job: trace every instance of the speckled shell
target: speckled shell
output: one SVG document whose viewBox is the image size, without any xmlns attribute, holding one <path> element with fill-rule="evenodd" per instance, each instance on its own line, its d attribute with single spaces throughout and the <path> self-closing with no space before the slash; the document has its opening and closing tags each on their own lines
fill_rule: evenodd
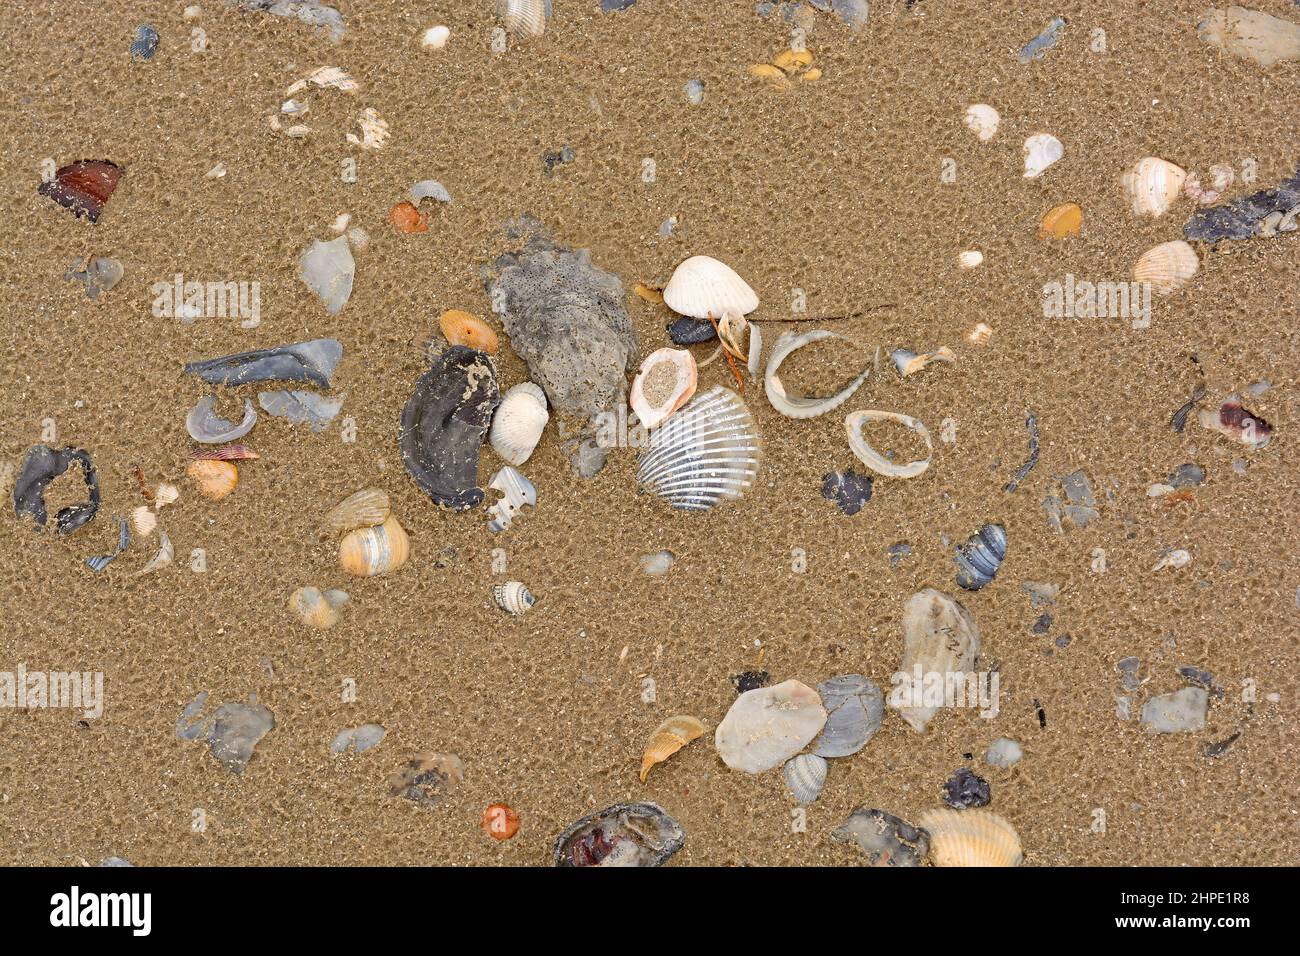
<svg viewBox="0 0 1300 956">
<path fill-rule="evenodd" d="M 1149 283 L 1156 292 L 1163 294 L 1171 293 L 1186 283 L 1199 270 L 1199 259 L 1193 247 L 1182 239 L 1157 245 L 1145 252 L 1134 266 L 1133 275 L 1136 282 Z"/>
<path fill-rule="evenodd" d="M 901 687 L 896 686 L 889 699 L 889 705 L 915 730 L 922 733 L 939 708 L 935 706 L 910 702 L 905 706 L 899 706 L 896 695 L 909 687 L 918 694 L 924 689 L 916 685 L 916 672 L 919 667 L 923 684 L 926 675 L 937 673 L 947 679 L 948 675 L 972 673 L 976 668 L 980 649 L 979 628 L 973 616 L 960 602 L 934 589 L 924 589 L 911 597 L 905 605 L 902 622 L 904 649 L 899 670 L 909 681 Z"/>
<path fill-rule="evenodd" d="M 389 497 L 384 491 L 374 488 L 365 488 L 346 498 L 332 509 L 327 516 L 327 523 L 334 532 L 340 534 L 359 529 L 383 524 L 390 517 L 391 509 Z"/>
<path fill-rule="evenodd" d="M 644 751 L 639 776 L 641 782 L 645 782 L 650 771 L 654 766 L 666 760 L 680 749 L 703 735 L 705 728 L 701 721 L 689 715 L 681 715 L 667 718 L 653 733 Z"/>
<path fill-rule="evenodd" d="M 519 616 L 525 613 L 535 604 L 536 600 L 529 590 L 522 582 L 512 581 L 492 587 L 494 599 L 499 607 L 513 616 Z"/>
<path fill-rule="evenodd" d="M 494 415 L 489 434 L 489 442 L 494 451 L 504 460 L 514 466 L 523 465 L 529 458 L 539 442 L 549 418 L 545 393 L 540 387 L 530 381 L 514 386 L 506 392 Z"/>
<path fill-rule="evenodd" d="M 378 575 L 400 568 L 409 557 L 409 539 L 396 518 L 390 515 L 381 525 L 353 530 L 344 536 L 339 547 L 339 566 L 349 574 L 361 577 Z"/>
<path fill-rule="evenodd" d="M 642 488 L 666 499 L 676 509 L 706 511 L 724 500 L 737 499 L 754 484 L 760 461 L 760 446 L 753 416 L 738 395 L 719 386 L 696 397 L 651 434 L 649 445 L 640 456 L 636 480 Z"/>
<path fill-rule="evenodd" d="M 1129 170 L 1121 176 L 1122 188 L 1130 199 L 1134 213 L 1144 216 L 1157 217 L 1163 215 L 1177 198 L 1187 178 L 1187 172 L 1175 164 L 1156 157 L 1146 157 L 1141 159 Z"/>
<path fill-rule="evenodd" d="M 678 265 L 663 291 L 664 301 L 674 312 L 699 319 L 711 317 L 717 319 L 727 312 L 735 312 L 743 316 L 757 309 L 759 302 L 757 294 L 733 269 L 718 260 L 708 256 L 692 256 Z"/>
<path fill-rule="evenodd" d="M 990 811 L 979 809 L 956 810 L 940 809 L 926 812 L 916 822 L 930 834 L 930 860 L 937 867 L 1015 867 L 1023 863 L 1023 848 L 1014 827 L 1005 819 Z"/>
<path fill-rule="evenodd" d="M 202 495 L 211 500 L 220 500 L 232 492 L 238 483 L 238 472 L 236 466 L 228 461 L 208 460 L 195 460 L 186 467 L 186 473 L 195 483 Z"/>
<path fill-rule="evenodd" d="M 964 115 L 964 122 L 968 129 L 975 133 L 981 142 L 986 142 L 992 139 L 996 133 L 1000 122 L 1000 117 L 996 109 L 986 104 L 975 104 L 968 107 Z"/>
<path fill-rule="evenodd" d="M 815 802 L 824 787 L 828 766 L 827 761 L 822 757 L 811 754 L 802 754 L 789 759 L 782 770 L 788 788 L 799 804 L 806 805 Z"/>
</svg>

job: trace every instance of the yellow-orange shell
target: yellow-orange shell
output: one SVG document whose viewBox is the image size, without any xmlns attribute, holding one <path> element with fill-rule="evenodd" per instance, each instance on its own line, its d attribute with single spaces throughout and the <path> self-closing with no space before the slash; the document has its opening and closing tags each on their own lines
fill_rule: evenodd
<svg viewBox="0 0 1300 956">
<path fill-rule="evenodd" d="M 449 343 L 462 345 L 494 354 L 498 347 L 498 336 L 486 322 L 465 311 L 452 309 L 442 312 L 439 321 L 440 329 Z"/>
<path fill-rule="evenodd" d="M 350 575 L 362 577 L 377 575 L 400 568 L 409 557 L 409 539 L 396 518 L 390 515 L 382 525 L 354 530 L 345 535 L 340 543 L 338 556 L 340 568 Z"/>
<path fill-rule="evenodd" d="M 1062 239 L 1072 236 L 1077 236 L 1080 232 L 1083 215 L 1081 207 L 1077 203 L 1067 202 L 1054 207 L 1045 214 L 1041 222 L 1038 239 Z"/>
<path fill-rule="evenodd" d="M 959 811 L 948 809 L 938 809 L 923 813 L 916 823 L 930 833 L 930 859 L 936 867 L 1018 867 L 1023 860 L 1023 848 L 1014 827 L 1002 817 L 988 810 L 970 809 Z"/>
<path fill-rule="evenodd" d="M 229 461 L 209 460 L 197 460 L 191 462 L 186 469 L 187 476 L 194 481 L 200 493 L 210 500 L 220 500 L 232 492 L 238 483 L 238 471 L 235 465 Z"/>
<path fill-rule="evenodd" d="M 654 766 L 666 760 L 683 747 L 704 734 L 706 728 L 699 720 L 688 715 L 681 715 L 667 718 L 653 733 L 645 749 L 639 775 L 641 782 L 645 782 L 650 771 Z"/>
</svg>

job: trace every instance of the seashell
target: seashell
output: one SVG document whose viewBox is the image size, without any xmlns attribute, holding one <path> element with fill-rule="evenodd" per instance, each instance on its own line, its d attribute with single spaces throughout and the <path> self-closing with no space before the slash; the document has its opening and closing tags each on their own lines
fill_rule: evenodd
<svg viewBox="0 0 1300 956">
<path fill-rule="evenodd" d="M 449 343 L 483 351 L 490 354 L 495 353 L 498 347 L 498 336 L 486 322 L 465 311 L 452 309 L 442 312 L 439 318 L 440 330 Z"/>
<path fill-rule="evenodd" d="M 852 341 L 839 334 L 824 330 L 815 330 L 800 334 L 791 332 L 784 333 L 778 338 L 768 359 L 764 379 L 765 392 L 772 407 L 782 414 L 792 418 L 805 419 L 815 417 L 830 411 L 847 401 L 866 379 L 871 371 L 870 365 L 866 368 L 840 392 L 830 396 L 818 397 L 787 394 L 786 388 L 777 374 L 781 365 L 788 356 L 798 349 L 815 342 L 831 338 Z"/>
<path fill-rule="evenodd" d="M 513 466 L 521 466 L 529 459 L 540 440 L 549 418 L 545 393 L 540 387 L 531 382 L 524 382 L 509 389 L 505 394 L 493 417 L 489 433 L 489 443 L 498 456 Z"/>
<path fill-rule="evenodd" d="M 936 809 L 922 814 L 917 823 L 930 835 L 930 859 L 936 867 L 1015 867 L 1023 863 L 1023 848 L 1014 827 L 1001 816 L 985 809 L 971 809 L 960 811 L 949 809 Z"/>
<path fill-rule="evenodd" d="M 107 160 L 81 160 L 58 169 L 52 179 L 42 182 L 38 188 L 38 193 L 48 197 L 70 210 L 78 217 L 84 215 L 92 224 L 97 222 L 103 208 L 115 190 L 125 171 L 121 167 Z"/>
<path fill-rule="evenodd" d="M 519 616 L 527 612 L 536 602 L 535 598 L 523 583 L 516 581 L 512 581 L 493 586 L 493 596 L 499 607 L 514 616 Z"/>
<path fill-rule="evenodd" d="M 325 390 L 330 389 L 330 379 L 343 353 L 342 343 L 334 339 L 319 339 L 286 346 L 228 355 L 186 364 L 183 370 L 210 384 L 234 386 L 271 381 L 304 382 Z M 334 242 L 345 242 L 342 236 Z"/>
<path fill-rule="evenodd" d="M 281 104 L 281 113 L 288 115 L 302 115 L 310 111 L 310 107 L 307 102 L 294 99 L 290 99 Z M 335 231 L 342 231 L 341 229 Z"/>
<path fill-rule="evenodd" d="M 964 122 L 968 129 L 975 133 L 981 142 L 987 142 L 995 136 L 1000 122 L 999 112 L 988 104 L 974 104 L 967 108 L 964 115 Z"/>
<path fill-rule="evenodd" d="M 525 38 L 534 38 L 542 36 L 545 32 L 546 22 L 551 16 L 551 0 L 497 0 L 497 14 L 503 21 L 505 28 L 510 34 Z"/>
<path fill-rule="evenodd" d="M 1209 172 L 1213 188 L 1218 194 L 1227 191 L 1235 181 L 1235 171 L 1232 166 L 1223 164 L 1215 164 L 1209 167 Z"/>
<path fill-rule="evenodd" d="M 95 556 L 85 559 L 86 564 L 92 571 L 99 573 L 118 556 L 128 548 L 130 543 L 130 527 L 126 520 L 118 518 L 119 534 L 115 551 L 109 555 Z"/>
<path fill-rule="evenodd" d="M 676 561 L 676 556 L 670 551 L 665 549 L 654 553 L 642 555 L 638 560 L 641 570 L 649 576 L 658 577 L 666 575 Z"/>
<path fill-rule="evenodd" d="M 663 302 L 663 295 L 662 290 L 650 286 L 643 282 L 638 282 L 633 290 L 634 294 L 639 298 L 648 303 L 653 304 L 659 304 Z"/>
<path fill-rule="evenodd" d="M 1155 572 L 1167 568 L 1178 569 L 1186 566 L 1192 562 L 1192 554 L 1184 549 L 1172 549 L 1163 554 L 1151 570 Z"/>
<path fill-rule="evenodd" d="M 717 332 L 724 347 L 734 356 L 745 362 L 752 379 L 757 377 L 760 366 L 762 343 L 761 332 L 757 324 L 750 322 L 736 312 L 726 312 L 718 321 Z"/>
<path fill-rule="evenodd" d="M 401 769 L 390 775 L 387 781 L 390 795 L 394 797 L 400 796 L 426 807 L 435 807 L 453 793 L 464 780 L 464 763 L 457 754 L 421 753 L 408 760 Z"/>
<path fill-rule="evenodd" d="M 961 603 L 937 590 L 927 588 L 913 595 L 905 604 L 902 621 L 904 649 L 897 677 L 902 679 L 891 692 L 888 704 L 916 731 L 923 733 L 941 704 L 948 703 L 942 692 L 949 686 L 964 690 L 969 681 L 979 679 L 975 672 L 980 650 L 980 633 L 974 617 Z M 938 701 L 933 697 L 935 683 L 941 693 Z"/>
<path fill-rule="evenodd" d="M 296 590 L 291 596 L 288 603 L 289 608 L 297 614 L 305 625 L 321 630 L 328 629 L 338 622 L 338 609 L 349 600 L 349 596 L 345 591 L 333 589 L 322 592 L 314 587 L 303 587 Z"/>
<path fill-rule="evenodd" d="M 966 336 L 967 340 L 973 344 L 978 345 L 984 345 L 990 340 L 993 334 L 993 329 L 985 323 L 981 322 L 976 324 Z"/>
<path fill-rule="evenodd" d="M 391 507 L 389 497 L 384 491 L 374 488 L 365 488 L 348 497 L 331 509 L 326 518 L 326 523 L 334 533 L 340 534 L 359 529 L 383 524 L 391 515 Z"/>
<path fill-rule="evenodd" d="M 97 472 L 89 453 L 83 449 L 69 446 L 57 451 L 44 444 L 36 444 L 28 449 L 14 481 L 12 497 L 16 517 L 30 516 L 39 528 L 43 528 L 49 518 L 44 495 L 49 484 L 68 470 L 74 463 L 80 466 L 87 493 L 87 501 L 61 508 L 55 516 L 59 534 L 70 534 L 92 520 L 98 512 L 101 498 Z"/>
<path fill-rule="evenodd" d="M 961 252 L 958 257 L 959 267 L 965 269 L 972 269 L 981 265 L 984 261 L 984 257 L 983 253 L 977 250 L 970 250 Z"/>
<path fill-rule="evenodd" d="M 329 397 L 303 390 L 278 389 L 258 392 L 258 403 L 269 415 L 284 418 L 293 423 L 307 424 L 314 433 L 326 429 L 340 411 L 344 400 L 344 396 Z"/>
<path fill-rule="evenodd" d="M 397 519 L 391 515 L 380 525 L 352 530 L 341 539 L 338 554 L 339 565 L 346 573 L 360 577 L 377 575 L 399 569 L 409 557 L 409 539 Z"/>
<path fill-rule="evenodd" d="M 176 486 L 166 483 L 161 483 L 155 490 L 153 498 L 156 506 L 158 507 L 175 502 L 179 497 L 180 493 Z M 257 457 L 255 454 L 251 457 Z"/>
<path fill-rule="evenodd" d="M 1180 288 L 1199 270 L 1199 260 L 1195 251 L 1185 240 L 1175 240 L 1154 246 L 1140 257 L 1133 270 L 1134 279 L 1141 283 L 1149 283 L 1157 293 L 1168 294 Z"/>
<path fill-rule="evenodd" d="M 685 317 L 670 323 L 665 327 L 672 342 L 677 345 L 688 345 L 699 344 L 710 341 L 716 338 L 716 330 L 712 322 Z"/>
<path fill-rule="evenodd" d="M 788 49 L 781 52 L 773 59 L 772 64 L 788 75 L 792 75 L 811 66 L 814 61 L 814 57 L 811 51 L 805 49 L 798 51 Z"/>
<path fill-rule="evenodd" d="M 210 448 L 197 448 L 191 451 L 191 460 L 217 460 L 224 461 L 255 460 L 260 458 L 259 454 L 241 444 L 236 444 L 214 449 Z M 164 487 L 173 487 L 171 486 L 160 486 L 160 490 Z M 155 492 L 156 499 L 159 492 Z"/>
<path fill-rule="evenodd" d="M 1199 37 L 1204 41 L 1236 56 L 1249 59 L 1267 68 L 1277 62 L 1300 59 L 1300 24 L 1236 5 L 1221 9 L 1211 8 L 1197 27 Z"/>
<path fill-rule="evenodd" d="M 490 518 L 488 527 L 491 532 L 496 533 L 506 530 L 525 505 L 535 508 L 537 501 L 536 487 L 513 467 L 506 466 L 493 476 L 488 488 L 503 492 L 503 497 L 488 510 Z"/>
<path fill-rule="evenodd" d="M 1175 164 L 1156 157 L 1143 157 L 1121 176 L 1121 186 L 1130 199 L 1134 213 L 1143 216 L 1158 217 L 1164 214 L 1182 191 L 1188 174 L 1185 170 Z"/>
<path fill-rule="evenodd" d="M 676 267 L 663 291 L 664 301 L 674 312 L 697 319 L 718 318 L 728 312 L 746 315 L 758 308 L 759 300 L 756 294 L 735 271 L 717 259 L 701 255 L 688 258 Z"/>
<path fill-rule="evenodd" d="M 381 149 L 390 137 L 389 124 L 372 108 L 366 108 L 358 115 L 356 122 L 361 131 L 360 137 L 353 133 L 346 134 L 346 138 L 349 143 L 366 148 Z"/>
<path fill-rule="evenodd" d="M 930 848 L 929 836 L 926 831 L 881 810 L 860 807 L 855 809 L 846 822 L 831 833 L 831 840 L 838 843 L 855 843 L 867 856 L 869 864 L 874 867 L 920 867 Z"/>
<path fill-rule="evenodd" d="M 874 480 L 872 476 L 859 474 L 851 468 L 844 471 L 831 472 L 824 476 L 821 491 L 822 497 L 834 502 L 843 515 L 850 516 L 857 514 L 872 496 Z"/>
<path fill-rule="evenodd" d="M 362 753 L 379 745 L 387 733 L 385 729 L 381 724 L 369 723 L 352 728 L 348 728 L 341 731 L 330 744 L 330 751 L 335 754 L 350 753 Z"/>
<path fill-rule="evenodd" d="M 1051 134 L 1039 133 L 1031 136 L 1025 140 L 1023 147 L 1025 178 L 1035 178 L 1042 174 L 1045 170 L 1063 157 L 1064 149 L 1063 144 Z"/>
<path fill-rule="evenodd" d="M 824 787 L 828 768 L 826 759 L 812 754 L 801 754 L 787 761 L 783 769 L 783 774 L 787 787 L 800 805 L 808 805 L 816 801 Z"/>
<path fill-rule="evenodd" d="M 423 200 L 427 198 L 443 203 L 453 202 L 447 189 L 439 181 L 428 179 L 415 183 L 410 190 L 411 201 L 417 205 Z"/>
<path fill-rule="evenodd" d="M 637 480 L 641 488 L 666 499 L 675 508 L 700 511 L 707 510 L 725 500 L 739 499 L 755 482 L 761 458 L 761 449 L 753 416 L 739 396 L 719 386 L 703 395 L 699 395 L 649 435 L 648 446 L 639 456 Z"/>
<path fill-rule="evenodd" d="M 238 472 L 235 465 L 227 461 L 202 459 L 193 461 L 186 467 L 186 473 L 196 484 L 201 494 L 211 500 L 220 500 L 232 492 L 238 481 Z"/>
<path fill-rule="evenodd" d="M 650 771 L 654 766 L 665 761 L 683 747 L 702 736 L 706 730 L 703 723 L 693 716 L 679 715 L 667 719 L 656 728 L 644 750 L 639 776 L 641 783 L 645 782 Z"/>
<path fill-rule="evenodd" d="M 174 547 L 165 531 L 159 531 L 159 550 L 137 574 L 141 575 L 160 570 L 170 565 L 174 559 Z"/>
<path fill-rule="evenodd" d="M 131 523 L 137 534 L 146 538 L 155 528 L 157 524 L 157 516 L 151 508 L 142 505 L 132 510 L 130 518 Z"/>
<path fill-rule="evenodd" d="M 826 723 L 827 715 L 817 691 L 796 680 L 788 680 L 775 686 L 759 688 L 740 694 L 716 729 L 715 746 L 720 757 L 730 768 L 754 774 L 763 772 L 781 764 L 802 750 L 816 737 Z"/>
<path fill-rule="evenodd" d="M 1245 409 L 1236 395 L 1231 395 L 1216 409 L 1199 409 L 1197 413 L 1198 420 L 1203 427 L 1223 434 L 1253 449 L 1261 448 L 1270 441 L 1273 429 L 1271 425 L 1259 416 Z"/>
<path fill-rule="evenodd" d="M 389 221 L 399 232 L 407 234 L 428 232 L 428 226 L 427 219 L 411 201 L 403 200 L 395 205 L 389 212 Z"/>
<path fill-rule="evenodd" d="M 807 70 L 800 75 L 799 79 L 804 82 L 814 82 L 820 80 L 823 75 L 823 71 L 818 68 L 814 67 Z"/>
<path fill-rule="evenodd" d="M 1067 24 L 1066 19 L 1058 16 L 1053 18 L 1041 32 L 1022 47 L 1017 55 L 1017 62 L 1023 65 L 1044 57 L 1058 42 Z"/>
<path fill-rule="evenodd" d="M 337 89 L 343 92 L 355 92 L 359 87 L 356 81 L 342 68 L 331 66 L 324 66 L 314 71 L 306 79 L 295 82 L 286 92 L 289 96 L 305 88 L 309 84 L 314 85 L 319 88 L 330 88 Z"/>
<path fill-rule="evenodd" d="M 697 382 L 697 370 L 694 358 L 689 351 L 664 348 L 652 353 L 643 361 L 631 387 L 629 403 L 643 427 L 654 429 L 685 404 L 694 394 Z"/>
<path fill-rule="evenodd" d="M 883 476 L 903 479 L 919 476 L 927 470 L 931 462 L 933 447 L 929 433 L 922 422 L 905 414 L 874 410 L 861 410 L 849 414 L 844 421 L 851 451 L 868 467 Z M 869 445 L 862 434 L 862 427 L 866 422 L 888 421 L 900 423 L 920 436 L 925 443 L 929 455 L 924 459 L 918 459 L 904 465 L 895 465 Z"/>
<path fill-rule="evenodd" d="M 445 48 L 450 36 L 450 29 L 444 25 L 437 25 L 426 30 L 421 39 L 421 45 L 427 49 L 435 49 L 439 50 Z"/>
<path fill-rule="evenodd" d="M 965 590 L 978 590 L 992 581 L 1005 557 L 1008 539 L 1004 528 L 1001 524 L 987 523 L 964 544 L 959 546 L 954 559 L 958 569 L 956 583 Z"/>
<path fill-rule="evenodd" d="M 299 257 L 299 277 L 308 288 L 321 299 L 328 314 L 337 315 L 350 299 L 355 275 L 355 261 L 351 254 L 347 237 L 340 236 L 329 241 L 315 240 Z"/>
<path fill-rule="evenodd" d="M 220 444 L 237 440 L 250 432 L 256 423 L 257 413 L 250 399 L 245 398 L 245 413 L 242 421 L 237 425 L 220 417 L 215 412 L 216 396 L 205 396 L 199 400 L 195 407 L 187 414 L 186 427 L 191 439 L 206 444 Z"/>
<path fill-rule="evenodd" d="M 848 674 L 834 677 L 816 686 L 828 715 L 824 728 L 812 745 L 811 752 L 819 757 L 834 758 L 851 756 L 861 750 L 879 730 L 884 716 L 884 698 L 879 686 L 859 674 Z"/>
<path fill-rule="evenodd" d="M 1075 203 L 1063 203 L 1052 208 L 1043 216 L 1038 234 L 1038 239 L 1062 239 L 1072 236 L 1076 236 L 1080 233 L 1083 213 L 1081 207 Z"/>
<path fill-rule="evenodd" d="M 921 354 L 902 348 L 895 350 L 889 354 L 901 377 L 905 378 L 922 370 L 930 364 L 937 362 L 951 363 L 956 361 L 956 356 L 949 348 L 943 346 L 934 352 Z"/>
<path fill-rule="evenodd" d="M 685 833 L 677 822 L 654 803 L 643 802 L 630 804 L 617 804 L 578 820 L 556 838 L 553 851 L 553 859 L 555 867 L 657 867 L 664 863 L 685 844 Z"/>
<path fill-rule="evenodd" d="M 748 72 L 751 77 L 762 81 L 772 88 L 784 90 L 791 87 L 790 81 L 783 71 L 773 65 L 765 63 L 759 63 L 748 66 Z"/>
<path fill-rule="evenodd" d="M 94 300 L 102 293 L 111 290 L 121 279 L 124 273 L 124 269 L 120 261 L 110 257 L 82 258 L 73 263 L 65 273 L 65 280 L 78 280 L 83 282 L 87 298 Z"/>
<path fill-rule="evenodd" d="M 480 821 L 481 827 L 486 834 L 499 841 L 509 840 L 517 834 L 520 824 L 519 814 L 505 803 L 494 803 L 485 808 Z"/>
</svg>

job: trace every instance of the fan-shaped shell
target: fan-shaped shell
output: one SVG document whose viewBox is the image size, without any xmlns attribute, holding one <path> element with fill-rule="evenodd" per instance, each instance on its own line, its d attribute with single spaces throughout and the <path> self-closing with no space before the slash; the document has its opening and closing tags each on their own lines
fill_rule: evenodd
<svg viewBox="0 0 1300 956">
<path fill-rule="evenodd" d="M 157 524 L 157 517 L 154 511 L 147 506 L 140 506 L 131 511 L 131 523 L 136 533 L 143 537 L 147 536 L 152 533 Z"/>
<path fill-rule="evenodd" d="M 497 9 L 507 31 L 512 34 L 524 37 L 541 37 L 544 33 L 547 20 L 550 14 L 550 0 L 498 0 Z"/>
<path fill-rule="evenodd" d="M 927 588 L 908 598 L 903 614 L 904 650 L 899 672 L 907 678 L 890 693 L 888 704 L 914 729 L 922 733 L 941 705 L 927 695 L 927 684 L 945 689 L 948 685 L 965 688 L 969 682 L 962 677 L 975 672 L 980 648 L 979 628 L 973 616 L 961 603 L 937 590 Z"/>
<path fill-rule="evenodd" d="M 728 266 L 716 259 L 703 255 L 690 257 L 678 265 L 663 291 L 664 301 L 674 312 L 699 319 L 720 318 L 725 312 L 735 312 L 743 316 L 757 309 L 759 302 L 758 296 L 742 278 Z"/>
<path fill-rule="evenodd" d="M 1154 246 L 1140 257 L 1133 270 L 1134 279 L 1141 283 L 1149 283 L 1156 292 L 1163 294 L 1171 293 L 1186 283 L 1199 270 L 1199 259 L 1193 247 L 1184 240 L 1175 240 Z"/>
<path fill-rule="evenodd" d="M 489 442 L 494 451 L 504 460 L 515 466 L 523 465 L 529 458 L 539 442 L 549 418 L 544 390 L 532 382 L 525 382 L 508 389 L 494 415 L 489 434 Z"/>
<path fill-rule="evenodd" d="M 1175 164 L 1156 157 L 1143 157 L 1121 176 L 1121 185 L 1131 201 L 1134 213 L 1145 216 L 1156 217 L 1163 215 L 1177 198 L 1187 178 L 1187 171 Z"/>
<path fill-rule="evenodd" d="M 820 397 L 789 394 L 778 373 L 783 362 L 796 350 L 818 341 L 831 338 L 849 340 L 844 336 L 825 330 L 814 330 L 800 334 L 792 332 L 783 333 L 773 346 L 764 374 L 764 388 L 770 404 L 779 412 L 788 417 L 799 419 L 812 418 L 833 410 L 848 400 L 869 375 L 871 367 L 866 368 L 841 391 L 833 395 Z"/>
<path fill-rule="evenodd" d="M 342 590 L 332 589 L 323 592 L 315 587 L 304 587 L 296 590 L 290 597 L 289 606 L 307 626 L 322 630 L 332 627 L 339 619 L 338 609 L 349 600 L 349 595 Z"/>
<path fill-rule="evenodd" d="M 1080 234 L 1083 215 L 1082 209 L 1077 203 L 1067 202 L 1055 206 L 1046 213 L 1041 221 L 1038 239 L 1062 239 Z"/>
<path fill-rule="evenodd" d="M 1039 133 L 1027 138 L 1023 146 L 1025 178 L 1035 178 L 1042 174 L 1045 170 L 1063 157 L 1064 151 L 1063 145 L 1053 134 Z"/>
<path fill-rule="evenodd" d="M 629 403 L 643 427 L 654 429 L 685 404 L 694 394 L 697 382 L 697 369 L 695 360 L 690 351 L 664 348 L 651 353 L 641 364 L 640 369 L 631 386 Z"/>
<path fill-rule="evenodd" d="M 498 338 L 495 332 L 486 322 L 467 312 L 455 309 L 442 312 L 439 319 L 440 330 L 451 345 L 461 345 L 489 353 L 495 353 L 498 347 Z"/>
<path fill-rule="evenodd" d="M 686 510 L 707 510 L 725 500 L 737 499 L 754 484 L 761 459 L 761 450 L 756 426 L 752 414 L 738 395 L 719 386 L 696 397 L 651 434 L 648 445 L 639 458 L 637 481 L 642 488 L 666 499 L 674 507 Z"/>
<path fill-rule="evenodd" d="M 187 466 L 186 473 L 195 483 L 203 496 L 211 500 L 220 500 L 232 492 L 238 481 L 238 472 L 236 466 L 230 462 L 217 460 L 194 460 Z"/>
<path fill-rule="evenodd" d="M 390 515 L 381 525 L 354 530 L 345 535 L 340 543 L 338 555 L 339 565 L 345 572 L 358 577 L 374 576 L 400 568 L 409 557 L 409 540 L 404 530 L 394 516 Z"/>
<path fill-rule="evenodd" d="M 242 421 L 236 424 L 222 418 L 215 413 L 216 398 L 212 395 L 201 398 L 187 416 L 186 423 L 187 431 L 195 441 L 206 444 L 219 444 L 237 440 L 250 432 L 257 421 L 257 413 L 250 399 L 245 399 L 245 411 Z"/>
<path fill-rule="evenodd" d="M 936 867 L 1015 867 L 1023 863 L 1023 848 L 1016 830 L 1007 820 L 989 810 L 971 809 L 959 811 L 948 809 L 936 809 L 922 814 L 917 823 L 930 834 L 930 859 Z"/>
<path fill-rule="evenodd" d="M 1008 541 L 1004 526 L 994 523 L 988 523 L 957 549 L 955 560 L 958 570 L 956 583 L 965 590 L 978 590 L 992 581 L 1005 557 Z"/>
<path fill-rule="evenodd" d="M 365 488 L 344 499 L 327 514 L 327 523 L 334 532 L 340 534 L 359 529 L 383 524 L 390 517 L 391 509 L 389 497 L 384 491 L 374 488 Z"/>
<path fill-rule="evenodd" d="M 783 768 L 784 779 L 788 788 L 799 804 L 806 805 L 814 803 L 824 788 L 828 766 L 824 758 L 811 754 L 801 754 L 790 759 Z"/>
<path fill-rule="evenodd" d="M 920 421 L 904 414 L 875 410 L 861 410 L 849 414 L 844 421 L 849 444 L 856 457 L 872 470 L 884 476 L 898 478 L 909 478 L 918 476 L 928 469 L 932 455 L 899 466 L 891 462 L 873 448 L 862 435 L 862 426 L 868 422 L 889 421 L 900 423 L 920 436 L 925 443 L 928 453 L 934 451 L 928 430 Z"/>
<path fill-rule="evenodd" d="M 519 616 L 525 613 L 535 604 L 536 600 L 529 590 L 523 583 L 516 581 L 511 581 L 493 587 L 493 596 L 499 607 L 514 616 Z"/>
<path fill-rule="evenodd" d="M 1000 122 L 1000 117 L 996 109 L 986 104 L 975 104 L 968 107 L 964 116 L 965 125 L 978 137 L 981 142 L 986 142 L 992 139 L 996 133 Z"/>
<path fill-rule="evenodd" d="M 705 728 L 701 721 L 689 715 L 680 715 L 669 718 L 662 722 L 652 735 L 644 751 L 639 776 L 641 782 L 645 782 L 650 771 L 657 764 L 665 761 L 683 747 L 703 735 Z"/>
</svg>

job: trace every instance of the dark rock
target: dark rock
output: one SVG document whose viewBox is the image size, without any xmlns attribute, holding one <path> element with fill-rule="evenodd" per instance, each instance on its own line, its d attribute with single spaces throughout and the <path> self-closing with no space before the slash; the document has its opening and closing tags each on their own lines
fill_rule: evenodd
<svg viewBox="0 0 1300 956">
<path fill-rule="evenodd" d="M 821 493 L 823 497 L 834 502 L 843 514 L 850 516 L 857 514 L 870 499 L 872 494 L 873 478 L 858 473 L 851 468 L 845 471 L 828 473 L 824 478 Z"/>
<path fill-rule="evenodd" d="M 1050 630 L 1053 620 L 1051 613 L 1043 612 L 1036 620 L 1031 627 L 1031 632 L 1036 635 L 1046 634 Z"/>
<path fill-rule="evenodd" d="M 990 788 L 987 782 L 966 768 L 959 768 L 944 786 L 944 800 L 947 805 L 958 810 L 987 806 L 990 801 Z"/>
</svg>

